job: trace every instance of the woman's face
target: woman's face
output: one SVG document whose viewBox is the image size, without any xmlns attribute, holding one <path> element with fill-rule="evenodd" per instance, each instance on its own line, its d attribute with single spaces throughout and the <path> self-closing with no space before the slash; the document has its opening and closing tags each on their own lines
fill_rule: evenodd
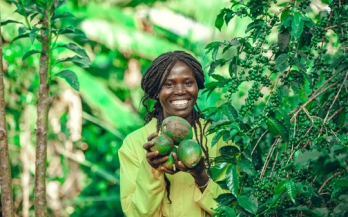
<svg viewBox="0 0 348 217">
<path fill-rule="evenodd" d="M 178 61 L 174 65 L 169 73 L 167 78 L 159 93 L 158 97 L 163 109 L 164 114 L 164 118 L 171 116 L 179 116 L 185 119 L 190 122 L 192 118 L 192 111 L 196 102 L 198 94 L 198 88 L 194 74 L 192 71 L 184 62 Z"/>
</svg>

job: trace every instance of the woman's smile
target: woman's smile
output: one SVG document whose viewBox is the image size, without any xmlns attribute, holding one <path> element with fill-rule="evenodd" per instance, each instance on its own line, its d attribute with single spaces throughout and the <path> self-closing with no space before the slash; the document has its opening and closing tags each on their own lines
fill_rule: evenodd
<svg viewBox="0 0 348 217">
<path fill-rule="evenodd" d="M 192 71 L 184 62 L 178 60 L 174 65 L 168 75 L 159 93 L 158 97 L 163 109 L 164 114 L 164 118 L 171 116 L 179 116 L 185 119 L 190 122 L 193 109 L 197 99 L 198 93 L 198 88 L 196 80 Z"/>
</svg>

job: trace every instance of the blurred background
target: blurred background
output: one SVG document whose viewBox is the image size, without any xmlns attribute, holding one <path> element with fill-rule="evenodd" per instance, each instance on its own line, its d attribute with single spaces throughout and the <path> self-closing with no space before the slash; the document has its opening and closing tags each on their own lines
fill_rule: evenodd
<svg viewBox="0 0 348 217">
<path fill-rule="evenodd" d="M 91 60 L 90 68 L 83 69 L 71 64 L 58 65 L 53 74 L 63 69 L 69 69 L 75 72 L 79 81 L 80 91 L 75 91 L 62 79 L 52 78 L 51 93 L 55 98 L 49 114 L 49 123 L 47 173 L 47 197 L 50 216 L 123 216 L 120 203 L 119 186 L 119 164 L 117 152 L 127 134 L 143 125 L 145 110 L 140 101 L 143 93 L 140 87 L 141 76 L 155 57 L 167 51 L 184 50 L 194 55 L 202 64 L 206 71 L 211 57 L 205 55 L 205 47 L 209 42 L 228 40 L 236 35 L 242 36 L 245 25 L 236 19 L 221 33 L 214 26 L 215 19 L 221 8 L 231 6 L 228 0 L 203 1 L 199 0 L 164 0 L 160 1 L 150 0 L 69 0 L 60 10 L 73 14 L 77 19 L 67 18 L 61 20 L 60 26 L 76 26 L 85 33 L 89 41 L 71 37 L 60 37 L 59 40 L 66 43 L 73 42 L 85 49 Z M 33 210 L 35 159 L 35 133 L 39 62 L 39 55 L 33 55 L 22 62 L 22 56 L 31 49 L 38 49 L 36 44 L 27 39 L 23 39 L 10 43 L 18 34 L 18 25 L 11 24 L 2 27 L 5 75 L 6 116 L 14 190 L 15 208 L 21 217 L 33 216 Z M 1 21 L 10 19 L 25 22 L 22 17 L 15 13 L 16 7 L 8 1 L 0 0 Z M 223 97 L 223 91 L 212 93 L 207 100 L 206 95 L 201 95 L 198 102 L 201 109 L 218 105 Z M 53 54 L 55 58 L 68 57 L 71 53 L 56 49 Z M 223 68 L 219 68 L 221 74 L 229 72 Z"/>
</svg>

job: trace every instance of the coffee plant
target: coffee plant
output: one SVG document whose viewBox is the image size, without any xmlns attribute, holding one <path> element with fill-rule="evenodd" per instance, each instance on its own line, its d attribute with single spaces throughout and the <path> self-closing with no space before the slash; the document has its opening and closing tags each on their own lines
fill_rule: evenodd
<svg viewBox="0 0 348 217">
<path fill-rule="evenodd" d="M 219 205 L 214 216 L 348 216 L 348 210 L 348 116 L 348 81 L 348 0 L 324 0 L 320 1 L 302 0 L 281 1 L 273 0 L 255 0 L 243 1 L 231 0 L 231 7 L 222 9 L 216 18 L 215 25 L 220 31 L 233 22 L 245 23 L 245 35 L 211 43 L 206 46 L 206 53 L 212 60 L 209 66 L 209 75 L 212 81 L 206 84 L 204 92 L 208 95 L 217 90 L 225 93 L 225 100 L 222 105 L 205 109 L 206 118 L 213 121 L 208 133 L 215 133 L 212 146 L 220 139 L 230 144 L 232 142 L 240 147 L 226 146 L 220 149 L 221 155 L 215 159 L 210 171 L 212 176 L 227 191 L 216 199 Z M 226 74 L 216 72 L 226 68 Z"/>
<path fill-rule="evenodd" d="M 40 55 L 37 86 L 32 90 L 37 96 L 37 117 L 35 130 L 36 138 L 36 146 L 35 173 L 34 202 L 35 216 L 47 216 L 46 184 L 48 125 L 48 114 L 55 97 L 59 91 L 57 78 L 62 78 L 75 90 L 79 91 L 79 83 L 76 74 L 72 71 L 66 69 L 66 63 L 71 62 L 80 67 L 85 68 L 89 67 L 90 60 L 85 51 L 75 43 L 60 40 L 61 36 L 77 37 L 81 40 L 88 41 L 84 33 L 80 30 L 72 26 L 62 26 L 60 20 L 75 17 L 70 13 L 59 10 L 61 6 L 67 2 L 64 0 L 42 0 L 34 1 L 30 0 L 22 1 L 9 0 L 17 7 L 16 12 L 23 18 L 20 20 L 14 20 L 8 19 L 1 23 L 1 27 L 10 24 L 14 24 L 18 25 L 18 35 L 10 42 L 13 43 L 20 39 L 32 44 L 32 49 L 26 52 L 22 57 L 22 61 L 26 61 L 33 55 Z M 5 216 L 13 216 L 13 204 L 10 202 L 4 204 Z M 11 177 L 2 177 L 3 175 L 12 173 L 6 171 L 2 171 L 1 178 L 9 183 L 0 183 L 4 186 L 11 186 Z M 64 49 L 63 57 L 68 51 L 77 55 L 70 57 L 58 58 L 58 54 L 62 53 Z M 14 80 L 20 80 L 17 74 L 13 74 L 8 77 Z M 12 198 L 4 194 L 2 198 Z M 12 168 L 8 167 L 6 169 L 10 170 Z M 24 103 L 20 101 L 19 104 Z"/>
</svg>

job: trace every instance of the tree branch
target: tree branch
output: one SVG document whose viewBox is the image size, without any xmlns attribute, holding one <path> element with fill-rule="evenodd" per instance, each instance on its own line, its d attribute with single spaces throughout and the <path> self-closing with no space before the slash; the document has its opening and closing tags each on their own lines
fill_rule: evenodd
<svg viewBox="0 0 348 217">
<path fill-rule="evenodd" d="M 14 217 L 13 197 L 12 190 L 12 185 L 11 168 L 9 159 L 8 144 L 5 109 L 4 79 L 3 60 L 2 43 L 1 22 L 0 25 L 0 176 L 1 196 L 3 212 L 4 216 L 9 217 Z M 0 19 L 1 21 L 1 16 Z"/>
</svg>

